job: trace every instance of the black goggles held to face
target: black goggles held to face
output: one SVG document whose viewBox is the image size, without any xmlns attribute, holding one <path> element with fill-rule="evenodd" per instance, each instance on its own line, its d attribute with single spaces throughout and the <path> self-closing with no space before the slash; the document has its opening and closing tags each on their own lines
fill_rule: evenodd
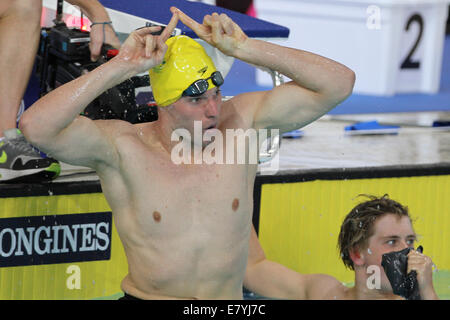
<svg viewBox="0 0 450 320">
<path fill-rule="evenodd" d="M 182 96 L 198 96 L 203 94 L 207 91 L 209 87 L 208 81 L 210 78 L 212 82 L 215 86 L 219 87 L 224 83 L 224 79 L 219 71 L 216 71 L 211 74 L 211 76 L 205 79 L 200 79 L 191 84 L 182 94 Z"/>
</svg>

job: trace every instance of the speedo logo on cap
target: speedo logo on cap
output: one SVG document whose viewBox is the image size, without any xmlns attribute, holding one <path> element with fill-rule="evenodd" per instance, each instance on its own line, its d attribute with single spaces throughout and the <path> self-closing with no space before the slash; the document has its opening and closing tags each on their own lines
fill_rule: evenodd
<svg viewBox="0 0 450 320">
<path fill-rule="evenodd" d="M 166 63 L 166 62 L 164 59 L 163 62 L 157 66 L 154 67 L 153 70 L 155 73 L 159 73 L 162 72 L 163 68 Z"/>
<path fill-rule="evenodd" d="M 208 68 L 208 66 L 205 66 L 205 67 L 201 69 L 198 71 L 197 72 L 201 74 L 202 77 L 203 75 L 207 70 Z"/>
</svg>

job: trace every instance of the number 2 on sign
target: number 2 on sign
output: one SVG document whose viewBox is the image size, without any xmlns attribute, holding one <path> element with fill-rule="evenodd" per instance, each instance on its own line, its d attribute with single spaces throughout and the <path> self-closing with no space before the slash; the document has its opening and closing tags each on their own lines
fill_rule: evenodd
<svg viewBox="0 0 450 320">
<path fill-rule="evenodd" d="M 419 69 L 420 67 L 420 61 L 412 61 L 412 56 L 416 50 L 420 42 L 423 32 L 424 26 L 424 22 L 422 16 L 418 14 L 413 14 L 409 19 L 406 25 L 405 30 L 408 31 L 412 23 L 414 22 L 418 23 L 419 27 L 419 32 L 416 41 L 411 49 L 409 53 L 401 65 L 401 69 Z"/>
</svg>

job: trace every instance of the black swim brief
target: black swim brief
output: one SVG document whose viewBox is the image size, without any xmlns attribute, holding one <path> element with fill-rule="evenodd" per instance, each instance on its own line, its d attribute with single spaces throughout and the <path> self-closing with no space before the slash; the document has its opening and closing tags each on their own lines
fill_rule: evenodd
<svg viewBox="0 0 450 320">
<path fill-rule="evenodd" d="M 119 300 L 125 300 L 132 301 L 135 300 L 133 301 L 143 300 L 141 299 L 136 297 L 128 294 L 124 292 L 124 296 L 118 299 Z"/>
</svg>

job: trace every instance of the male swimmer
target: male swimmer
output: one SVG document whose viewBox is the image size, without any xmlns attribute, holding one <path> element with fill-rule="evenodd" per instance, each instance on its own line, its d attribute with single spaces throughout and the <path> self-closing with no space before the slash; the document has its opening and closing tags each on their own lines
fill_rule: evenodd
<svg viewBox="0 0 450 320">
<path fill-rule="evenodd" d="M 309 299 L 313 300 L 330 299 L 348 300 L 403 299 L 402 297 L 393 293 L 393 289 L 381 264 L 383 254 L 399 251 L 406 248 L 413 248 L 416 237 L 411 221 L 408 208 L 393 200 L 385 196 L 378 198 L 374 197 L 356 206 L 345 218 L 342 224 L 339 236 L 338 244 L 343 262 L 345 266 L 355 271 L 355 286 L 347 287 L 333 277 L 325 274 L 300 274 L 277 263 L 266 259 L 255 233 L 251 236 L 248 265 L 244 285 L 249 289 L 263 296 L 286 299 Z M 415 269 L 421 299 L 428 300 L 438 299 L 433 286 L 432 277 L 432 269 L 433 263 L 429 257 L 415 250 L 411 250 L 407 255 L 407 274 Z M 378 271 L 380 276 L 379 283 L 372 276 Z"/>
<path fill-rule="evenodd" d="M 276 128 L 283 132 L 299 128 L 322 116 L 351 94 L 355 78 L 354 73 L 343 65 L 318 55 L 249 38 L 227 15 L 214 13 L 205 16 L 202 24 L 197 23 L 178 9 L 171 7 L 173 16 L 160 36 L 150 34 L 159 31 L 158 27 L 142 28 L 131 33 L 116 57 L 91 72 L 60 87 L 43 97 L 24 113 L 19 126 L 31 143 L 63 162 L 94 168 L 99 176 L 104 194 L 113 212 L 116 227 L 124 247 L 129 267 L 129 274 L 123 279 L 121 287 L 128 296 L 145 299 L 241 299 L 251 230 L 254 181 L 258 164 L 233 165 L 215 164 L 174 164 L 171 158 L 171 148 L 180 141 L 172 141 L 171 136 L 176 129 L 186 129 L 193 135 L 194 121 L 200 122 L 204 131 L 210 130 Z M 92 120 L 79 115 L 90 102 L 104 91 L 135 75 L 150 70 L 151 82 L 158 107 L 158 121 L 134 125 L 120 120 Z M 202 48 L 185 36 L 169 38 L 179 19 L 196 33 L 199 37 L 225 54 L 252 64 L 273 69 L 289 77 L 292 81 L 268 91 L 244 93 L 222 103 L 220 88 L 223 79 Z"/>
</svg>

